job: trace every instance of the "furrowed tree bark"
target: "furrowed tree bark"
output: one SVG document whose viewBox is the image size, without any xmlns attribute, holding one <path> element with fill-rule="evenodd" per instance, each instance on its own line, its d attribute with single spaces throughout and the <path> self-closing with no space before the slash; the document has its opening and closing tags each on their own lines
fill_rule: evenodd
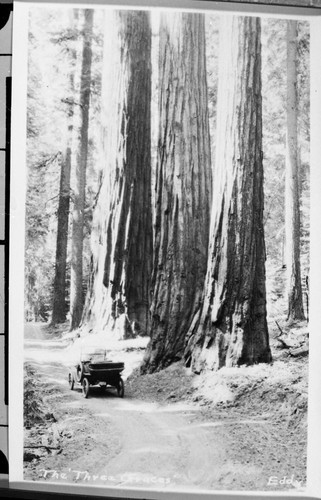
<svg viewBox="0 0 321 500">
<path fill-rule="evenodd" d="M 304 314 L 302 292 L 300 262 L 300 211 L 299 202 L 300 198 L 299 187 L 298 133 L 297 125 L 298 121 L 297 67 L 297 21 L 288 20 L 287 23 L 287 123 L 286 146 L 286 165 L 285 188 L 285 220 L 286 254 L 287 286 L 288 304 L 288 321 L 304 319 Z"/>
<path fill-rule="evenodd" d="M 71 284 L 70 295 L 71 331 L 79 326 L 82 317 L 83 307 L 83 240 L 84 218 L 86 183 L 86 173 L 88 150 L 88 135 L 90 96 L 91 76 L 92 54 L 93 9 L 84 10 L 82 60 L 80 84 L 80 118 L 79 135 L 77 139 L 76 166 L 73 213 L 72 214 L 72 238 L 71 261 Z"/>
<path fill-rule="evenodd" d="M 178 13 L 162 14 L 160 30 L 159 87 L 159 138 L 156 183 L 156 198 L 155 247 L 152 288 L 153 292 L 151 311 L 150 342 L 141 368 L 141 372 L 151 372 L 164 367 L 183 356 L 185 337 L 194 316 L 200 305 L 206 269 L 209 229 L 211 190 L 210 146 L 206 73 L 204 16 L 200 14 Z"/>
<path fill-rule="evenodd" d="M 151 131 L 150 127 L 151 91 L 151 40 L 150 13 L 141 11 L 118 11 L 107 14 L 105 35 L 102 110 L 102 131 L 103 147 L 102 170 L 94 217 L 92 236 L 92 269 L 90 286 L 86 301 L 84 322 L 90 323 L 97 330 L 115 330 L 123 337 L 147 333 L 149 321 L 150 293 L 150 283 L 152 259 L 151 169 Z"/>
<path fill-rule="evenodd" d="M 227 17 L 222 19 L 220 30 L 220 48 L 216 158 L 214 174 L 214 186 L 208 266 L 204 289 L 203 306 L 190 330 L 185 355 L 186 365 L 191 365 L 194 372 L 198 373 L 207 368 L 216 370 L 222 367 L 271 361 L 266 315 L 265 250 L 263 220 L 262 112 L 261 93 L 261 62 L 260 19 L 252 17 Z"/>
</svg>

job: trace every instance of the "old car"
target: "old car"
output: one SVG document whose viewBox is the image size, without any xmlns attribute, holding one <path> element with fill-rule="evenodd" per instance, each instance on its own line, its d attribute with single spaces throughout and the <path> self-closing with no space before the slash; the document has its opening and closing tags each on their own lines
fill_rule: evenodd
<svg viewBox="0 0 321 500">
<path fill-rule="evenodd" d="M 123 362 L 116 362 L 108 359 L 106 351 L 101 349 L 92 349 L 88 348 L 82 350 L 79 362 L 71 367 L 69 370 L 68 380 L 70 389 L 73 390 L 76 384 L 80 384 L 82 388 L 82 393 L 85 398 L 88 397 L 91 386 L 99 386 L 103 392 L 108 387 L 115 388 L 119 397 L 124 397 L 124 382 L 121 375 L 125 367 Z"/>
</svg>

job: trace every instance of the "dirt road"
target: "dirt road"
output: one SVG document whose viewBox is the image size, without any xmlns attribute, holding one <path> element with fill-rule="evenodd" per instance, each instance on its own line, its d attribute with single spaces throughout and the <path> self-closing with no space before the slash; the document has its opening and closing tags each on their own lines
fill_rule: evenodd
<svg viewBox="0 0 321 500">
<path fill-rule="evenodd" d="M 184 402 L 166 404 L 152 403 L 135 399 L 127 392 L 124 399 L 118 398 L 113 390 L 103 393 L 98 389 L 92 388 L 88 400 L 82 397 L 80 387 L 73 391 L 68 388 L 65 347 L 61 342 L 45 338 L 41 325 L 28 324 L 25 337 L 25 360 L 39 375 L 43 389 L 42 400 L 55 417 L 56 422 L 49 423 L 46 430 L 41 425 L 28 430 L 26 444 L 37 442 L 46 450 L 40 458 L 26 461 L 25 479 L 104 485 L 112 487 L 121 486 L 148 488 L 202 490 L 225 489 L 250 490 L 256 489 L 271 490 L 300 487 L 300 478 L 295 475 L 295 466 L 288 457 L 288 449 L 283 444 L 279 429 L 265 417 L 246 418 L 233 412 L 209 417 L 198 403 Z M 291 482 L 287 485 L 279 482 L 285 477 Z M 286 456 L 288 464 L 282 463 Z"/>
</svg>

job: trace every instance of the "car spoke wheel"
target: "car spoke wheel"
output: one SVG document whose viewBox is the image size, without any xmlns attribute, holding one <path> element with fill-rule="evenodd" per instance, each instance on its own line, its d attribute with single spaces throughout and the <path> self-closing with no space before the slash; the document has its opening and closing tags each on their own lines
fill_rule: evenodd
<svg viewBox="0 0 321 500">
<path fill-rule="evenodd" d="M 88 380 L 85 376 L 82 382 L 82 393 L 84 398 L 87 398 L 89 393 L 89 389 L 90 385 Z"/>
<path fill-rule="evenodd" d="M 73 375 L 70 372 L 69 375 L 68 379 L 69 383 L 69 386 L 72 391 L 74 388 L 74 383 L 75 383 Z"/>
<path fill-rule="evenodd" d="M 123 398 L 124 396 L 124 383 L 122 378 L 120 378 L 118 384 L 117 389 L 117 393 L 119 397 Z"/>
<path fill-rule="evenodd" d="M 83 377 L 84 369 L 83 363 L 81 362 L 77 367 L 76 373 L 76 377 L 78 382 L 81 382 Z"/>
</svg>

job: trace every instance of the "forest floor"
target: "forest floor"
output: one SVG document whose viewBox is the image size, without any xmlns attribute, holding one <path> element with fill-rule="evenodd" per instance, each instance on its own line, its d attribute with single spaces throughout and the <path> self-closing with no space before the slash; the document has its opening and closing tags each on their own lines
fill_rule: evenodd
<svg viewBox="0 0 321 500">
<path fill-rule="evenodd" d="M 304 490 L 306 478 L 307 382 L 307 357 L 292 357 L 289 351 L 301 348 L 308 338 L 303 325 L 294 325 L 290 332 L 284 332 L 282 344 L 277 338 L 279 334 L 277 327 L 271 341 L 275 361 L 270 365 L 226 369 L 201 375 L 194 375 L 180 363 L 176 363 L 164 370 L 155 374 L 140 376 L 137 368 L 143 356 L 146 339 L 140 339 L 136 344 L 124 341 L 122 350 L 117 353 L 127 365 L 124 399 L 118 398 L 112 389 L 102 393 L 99 389 L 92 388 L 88 399 L 82 397 L 80 387 L 71 392 L 68 385 L 68 364 L 70 360 L 70 340 L 62 336 L 63 328 L 54 333 L 42 324 L 27 324 L 25 338 L 25 419 L 24 476 L 26 480 L 44 481 L 127 488 L 198 491 L 229 490 L 260 490 L 265 491 L 288 490 Z"/>
</svg>

